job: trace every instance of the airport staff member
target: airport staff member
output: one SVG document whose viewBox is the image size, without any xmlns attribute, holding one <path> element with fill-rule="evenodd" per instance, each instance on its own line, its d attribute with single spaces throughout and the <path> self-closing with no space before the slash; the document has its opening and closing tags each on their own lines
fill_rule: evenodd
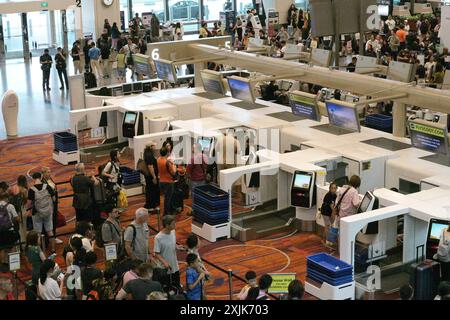
<svg viewBox="0 0 450 320">
<path fill-rule="evenodd" d="M 43 90 L 47 89 L 49 92 L 51 89 L 49 86 L 50 73 L 53 61 L 52 57 L 49 54 L 49 50 L 45 49 L 43 54 L 40 58 L 41 68 L 43 72 Z"/>
</svg>

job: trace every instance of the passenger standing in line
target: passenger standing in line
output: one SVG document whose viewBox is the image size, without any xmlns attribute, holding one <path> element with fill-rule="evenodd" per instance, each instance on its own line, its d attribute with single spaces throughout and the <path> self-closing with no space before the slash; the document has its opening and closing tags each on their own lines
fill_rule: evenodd
<svg viewBox="0 0 450 320">
<path fill-rule="evenodd" d="M 80 47 L 80 43 L 77 39 L 73 45 L 71 52 L 74 68 L 74 74 L 82 74 L 83 72 L 81 57 L 85 55 L 84 54 Z"/>
<path fill-rule="evenodd" d="M 124 234 L 125 250 L 128 257 L 132 259 L 138 259 L 144 262 L 149 262 L 150 258 L 149 245 L 149 240 L 148 213 L 147 209 L 143 208 L 138 208 L 135 213 L 135 218 L 133 222 L 125 228 Z"/>
<path fill-rule="evenodd" d="M 206 184 L 206 176 L 208 159 L 203 153 L 201 149 L 201 144 L 194 144 L 193 149 L 191 160 L 187 167 L 187 173 L 189 177 L 191 190 L 196 187 L 202 185 Z"/>
<path fill-rule="evenodd" d="M 184 246 L 177 245 L 175 227 L 176 229 L 176 223 L 175 216 L 167 215 L 162 218 L 163 229 L 156 235 L 154 243 L 154 253 L 160 265 L 165 269 L 167 269 L 168 278 L 164 282 L 168 285 L 180 286 L 180 275 L 179 266 L 177 258 L 177 250 L 185 250 Z"/>
<path fill-rule="evenodd" d="M 93 177 L 88 177 L 85 173 L 85 167 L 83 163 L 78 163 L 75 168 L 77 173 L 71 178 L 71 183 L 74 193 L 72 206 L 75 208 L 76 214 L 76 218 L 77 222 L 81 221 L 85 221 L 92 222 L 92 215 L 91 211 L 92 203 L 91 189 L 96 182 Z"/>
<path fill-rule="evenodd" d="M 149 146 L 144 150 L 144 162 L 147 167 L 149 175 L 146 178 L 146 202 L 144 207 L 150 210 L 154 210 L 158 208 L 160 204 L 159 174 L 158 169 L 158 164 L 155 155 L 157 151 L 156 148 L 156 143 L 151 142 Z"/>
<path fill-rule="evenodd" d="M 54 196 L 52 200 L 53 200 L 53 232 L 55 236 L 56 234 L 57 217 L 58 209 L 58 193 L 56 184 L 52 178 L 51 175 L 51 171 L 49 167 L 43 167 L 41 171 L 42 171 L 42 182 L 46 184 L 53 190 Z M 56 244 L 60 244 L 64 243 L 59 239 L 55 237 Z"/>
<path fill-rule="evenodd" d="M 121 48 L 118 54 L 117 55 L 117 80 L 120 82 L 125 82 L 126 74 L 126 57 L 124 48 Z"/>
<path fill-rule="evenodd" d="M 173 209 L 172 199 L 174 190 L 175 177 L 177 171 L 176 166 L 172 161 L 168 159 L 169 154 L 167 148 L 163 147 L 160 151 L 160 156 L 157 160 L 158 170 L 160 177 L 160 185 L 161 191 L 164 195 L 164 215 L 169 215 L 172 213 Z"/>
<path fill-rule="evenodd" d="M 10 190 L 10 202 L 13 204 L 20 219 L 19 233 L 20 233 L 21 242 L 25 242 L 27 235 L 27 222 L 26 224 L 27 216 L 27 210 L 26 206 L 28 198 L 28 185 L 26 177 L 24 175 L 20 175 L 17 180 L 17 184 L 13 186 Z"/>
<path fill-rule="evenodd" d="M 41 68 L 43 72 L 43 90 L 46 91 L 44 90 L 50 91 L 51 89 L 49 86 L 51 68 L 53 61 L 52 57 L 49 54 L 49 50 L 45 49 L 43 54 L 40 58 Z"/>
<path fill-rule="evenodd" d="M 64 90 L 64 83 L 65 81 L 65 86 L 68 91 L 69 88 L 67 72 L 67 64 L 66 62 L 67 56 L 63 49 L 60 47 L 57 48 L 57 53 L 55 57 L 56 67 L 61 84 L 60 90 Z"/>
<path fill-rule="evenodd" d="M 92 42 L 88 53 L 90 61 L 90 63 L 92 71 L 97 78 L 100 79 L 104 76 L 103 75 L 100 65 L 101 52 L 99 48 L 96 47 L 94 42 Z"/>
</svg>

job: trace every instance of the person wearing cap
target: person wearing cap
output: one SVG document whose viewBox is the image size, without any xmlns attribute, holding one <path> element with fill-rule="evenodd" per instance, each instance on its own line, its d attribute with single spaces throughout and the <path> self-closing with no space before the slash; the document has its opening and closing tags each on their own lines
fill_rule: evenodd
<svg viewBox="0 0 450 320">
<path fill-rule="evenodd" d="M 148 219 L 148 210 L 144 208 L 140 208 L 136 210 L 135 216 L 135 220 L 125 229 L 124 235 L 125 249 L 127 256 L 133 259 L 138 259 L 144 262 L 149 261 L 149 228 L 147 223 Z"/>
</svg>

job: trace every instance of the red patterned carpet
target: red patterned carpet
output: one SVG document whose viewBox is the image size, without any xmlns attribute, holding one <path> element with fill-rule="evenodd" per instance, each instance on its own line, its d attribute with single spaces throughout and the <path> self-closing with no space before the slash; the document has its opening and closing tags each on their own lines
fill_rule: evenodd
<svg viewBox="0 0 450 320">
<path fill-rule="evenodd" d="M 246 271 L 251 269 L 256 271 L 258 275 L 273 272 L 295 272 L 300 280 L 304 281 L 306 272 L 306 257 L 314 253 L 325 251 L 318 236 L 311 233 L 298 233 L 293 235 L 283 234 L 272 236 L 272 239 L 263 239 L 242 243 L 232 239 L 211 243 L 205 240 L 201 240 L 201 250 L 202 258 L 226 270 L 231 269 L 234 273 L 243 278 Z M 55 181 L 62 182 L 69 180 L 74 171 L 73 166 L 63 166 L 52 159 L 53 139 L 51 134 L 45 134 L 21 138 L 14 140 L 6 140 L 0 141 L 0 181 L 5 181 L 11 184 L 15 183 L 18 175 L 36 171 L 45 166 L 50 167 Z M 208 299 L 226 299 L 228 294 L 228 282 L 227 275 L 219 270 L 209 266 L 214 278 L 207 285 Z M 59 237 L 66 243 L 69 235 L 74 229 L 74 211 L 71 206 L 71 197 L 60 201 L 60 210 L 69 222 L 66 226 L 58 230 Z M 191 203 L 189 199 L 184 210 L 177 218 L 177 239 L 182 244 L 191 231 L 191 219 L 187 214 Z M 126 226 L 133 218 L 134 211 L 143 205 L 145 198 L 141 195 L 129 199 L 129 207 L 121 216 L 122 225 Z M 24 281 L 31 278 L 30 266 L 23 260 L 24 267 L 18 274 L 20 280 Z M 106 162 L 107 158 L 86 164 L 87 173 L 95 173 L 98 165 Z M 59 185 L 59 192 L 61 196 L 71 194 L 72 190 L 69 184 Z M 233 293 L 237 294 L 245 283 L 233 278 Z M 184 282 L 185 254 L 180 254 L 179 258 L 182 271 L 182 281 Z M 158 225 L 156 216 L 150 216 L 149 225 L 156 229 Z M 103 251 L 98 248 L 99 264 L 103 263 Z M 132 159 L 122 158 L 123 165 L 132 164 Z M 57 260 L 60 265 L 64 266 L 63 258 L 59 256 Z M 58 253 L 62 252 L 63 245 L 58 245 Z"/>
</svg>

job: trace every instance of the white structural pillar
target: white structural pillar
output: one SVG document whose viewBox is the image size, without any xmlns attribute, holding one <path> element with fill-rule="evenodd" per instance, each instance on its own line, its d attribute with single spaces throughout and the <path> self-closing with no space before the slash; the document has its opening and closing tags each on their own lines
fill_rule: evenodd
<svg viewBox="0 0 450 320">
<path fill-rule="evenodd" d="M 49 16 L 48 14 L 50 29 L 49 27 L 50 35 L 50 47 L 55 47 L 57 41 L 56 38 L 56 28 L 55 17 L 55 13 L 52 9 L 52 11 L 49 11 Z"/>
<path fill-rule="evenodd" d="M 406 127 L 407 123 L 406 114 L 406 105 L 402 103 L 394 102 L 392 113 L 393 117 L 393 135 L 396 137 L 405 137 L 406 135 Z"/>
</svg>

